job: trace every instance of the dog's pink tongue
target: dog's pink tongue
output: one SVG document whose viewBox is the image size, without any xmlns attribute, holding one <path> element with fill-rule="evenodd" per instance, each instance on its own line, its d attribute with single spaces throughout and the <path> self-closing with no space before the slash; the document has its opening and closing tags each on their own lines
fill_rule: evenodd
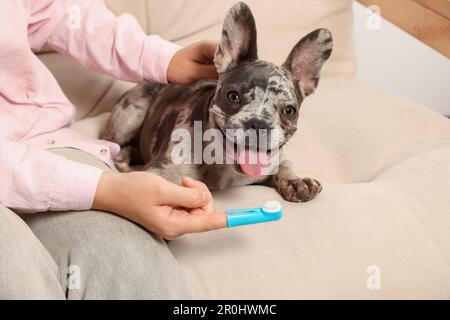
<svg viewBox="0 0 450 320">
<path fill-rule="evenodd" d="M 254 177 L 258 177 L 264 175 L 264 171 L 269 165 L 269 157 L 267 152 L 258 152 L 255 150 L 253 150 L 246 148 L 239 152 L 239 164 L 244 174 L 248 176 Z"/>
</svg>

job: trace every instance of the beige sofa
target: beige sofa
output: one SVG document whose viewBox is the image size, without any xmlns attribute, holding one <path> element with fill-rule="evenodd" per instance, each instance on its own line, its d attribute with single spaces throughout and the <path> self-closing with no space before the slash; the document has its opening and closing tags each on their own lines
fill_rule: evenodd
<svg viewBox="0 0 450 320">
<path fill-rule="evenodd" d="M 260 57 L 281 63 L 299 38 L 317 27 L 327 27 L 333 32 L 336 45 L 330 63 L 326 66 L 319 90 L 305 102 L 301 110 L 300 131 L 288 148 L 288 156 L 294 163 L 299 174 L 315 177 L 324 183 L 324 191 L 313 202 L 296 204 L 283 202 L 286 213 L 280 222 L 186 236 L 170 243 L 170 248 L 191 281 L 199 298 L 249 299 L 254 298 L 292 299 L 307 298 L 450 298 L 450 121 L 426 108 L 406 99 L 364 87 L 355 78 L 355 58 L 353 49 L 351 0 L 248 0 L 258 22 Z M 212 0 L 115 0 L 106 2 L 115 13 L 130 12 L 136 16 L 145 30 L 185 45 L 197 39 L 217 39 L 220 33 L 221 21 L 227 9 L 234 1 Z M 111 108 L 119 96 L 132 85 L 87 71 L 66 58 L 54 53 L 39 55 L 55 74 L 69 97 L 78 108 L 76 128 L 97 138 Z M 273 190 L 258 186 L 249 186 L 216 193 L 215 197 L 218 209 L 254 206 L 267 199 L 280 198 Z"/>
</svg>

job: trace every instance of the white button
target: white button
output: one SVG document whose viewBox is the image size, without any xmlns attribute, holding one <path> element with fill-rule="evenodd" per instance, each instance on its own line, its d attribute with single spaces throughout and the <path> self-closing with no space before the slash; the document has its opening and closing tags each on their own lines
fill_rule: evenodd
<svg viewBox="0 0 450 320">
<path fill-rule="evenodd" d="M 108 152 L 107 149 L 101 149 L 100 152 L 100 154 L 104 156 L 107 155 Z"/>
<path fill-rule="evenodd" d="M 52 139 L 48 139 L 50 140 L 47 140 L 47 144 L 52 145 L 56 143 L 56 141 Z"/>
</svg>

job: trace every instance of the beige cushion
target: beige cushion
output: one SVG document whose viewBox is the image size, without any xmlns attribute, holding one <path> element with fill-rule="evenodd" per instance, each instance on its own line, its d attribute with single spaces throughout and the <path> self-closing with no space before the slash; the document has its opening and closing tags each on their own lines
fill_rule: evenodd
<svg viewBox="0 0 450 320">
<path fill-rule="evenodd" d="M 271 0 L 250 0 L 249 3 L 256 17 L 259 34 L 260 57 L 278 63 L 282 63 L 293 47 L 303 36 L 319 27 L 327 27 L 332 31 L 335 39 L 335 50 L 324 71 L 324 76 L 345 79 L 352 78 L 355 74 L 355 61 L 353 43 L 351 0 L 282 0 L 275 2 Z M 222 26 L 222 21 L 227 11 L 236 1 L 232 0 L 128 0 L 106 0 L 107 6 L 117 14 L 128 13 L 135 15 L 145 31 L 150 34 L 158 34 L 167 39 L 185 45 L 204 39 L 219 39 Z M 131 84 L 115 80 L 86 70 L 70 59 L 54 53 L 44 53 L 40 56 L 57 78 L 67 96 L 77 107 L 77 119 L 98 115 L 112 108 L 124 91 L 131 87 Z"/>
<path fill-rule="evenodd" d="M 313 176 L 328 182 L 365 182 L 370 181 L 386 170 L 413 156 L 443 147 L 450 146 L 449 132 L 449 120 L 425 107 L 413 102 L 408 99 L 363 86 L 354 81 L 333 81 L 329 79 L 321 82 L 317 92 L 306 99 L 301 108 L 298 133 L 287 145 L 287 157 L 295 160 L 295 166 L 300 174 Z"/>
<path fill-rule="evenodd" d="M 330 28 L 334 36 L 336 47 L 325 72 L 325 76 L 330 75 L 342 77 L 353 77 L 355 69 L 355 61 L 353 47 L 353 40 L 351 0 L 305 0 L 301 1 L 295 0 L 246 0 L 255 15 L 258 31 L 260 57 L 281 64 L 286 58 L 293 47 L 303 36 L 317 28 L 322 27 Z M 148 33 L 158 34 L 167 39 L 185 45 L 201 39 L 219 39 L 222 27 L 222 22 L 228 9 L 238 1 L 234 0 L 143 0 L 139 1 L 105 0 L 109 7 L 117 14 L 128 12 L 134 14 Z"/>
<path fill-rule="evenodd" d="M 170 243 L 171 250 L 191 280 L 200 298 L 213 299 L 278 299 L 413 298 L 450 298 L 450 257 L 449 253 L 450 203 L 448 192 L 450 185 L 450 148 L 420 155 L 389 170 L 372 182 L 363 184 L 325 184 L 323 192 L 319 198 L 309 203 L 301 204 L 284 203 L 284 216 L 281 222 L 188 236 Z M 266 199 L 278 198 L 274 192 L 264 187 L 251 186 L 222 192 L 215 197 L 218 209 L 251 207 Z M 374 265 L 379 267 L 381 277 L 380 290 L 368 290 L 369 268 Z"/>
<path fill-rule="evenodd" d="M 450 298 L 450 196 L 450 120 L 404 99 L 364 88 L 356 84 L 342 82 L 326 84 L 304 107 L 301 121 L 302 133 L 294 138 L 292 145 L 297 151 L 290 150 L 289 158 L 294 161 L 300 173 L 320 178 L 325 182 L 324 190 L 316 200 L 308 203 L 296 204 L 284 202 L 284 217 L 280 222 L 187 236 L 170 243 L 170 248 L 191 280 L 200 298 L 221 299 L 379 298 Z M 280 199 L 274 190 L 260 186 L 249 186 L 228 190 L 215 194 L 217 209 L 253 207 L 268 199 Z M 366 283 L 369 277 L 368 268 L 373 265 L 379 266 L 381 273 L 381 290 L 369 290 Z"/>
</svg>

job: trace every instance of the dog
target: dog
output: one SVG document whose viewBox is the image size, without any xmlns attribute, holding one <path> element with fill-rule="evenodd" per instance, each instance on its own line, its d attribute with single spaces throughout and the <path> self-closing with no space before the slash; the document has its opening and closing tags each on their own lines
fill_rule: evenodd
<svg viewBox="0 0 450 320">
<path fill-rule="evenodd" d="M 318 85 L 322 67 L 332 53 L 333 41 L 331 33 L 326 29 L 318 29 L 305 36 L 295 45 L 282 67 L 257 58 L 257 31 L 254 17 L 249 7 L 241 2 L 234 5 L 226 15 L 219 45 L 214 58 L 214 63 L 219 75 L 219 80 L 203 80 L 188 86 L 155 83 L 139 85 L 125 94 L 114 108 L 102 135 L 103 139 L 118 143 L 123 148 L 113 160 L 119 171 L 124 172 L 135 170 L 151 171 L 177 184 L 183 176 L 189 176 L 205 183 L 211 191 L 251 184 L 259 184 L 273 187 L 286 201 L 301 202 L 312 200 L 322 191 L 322 185 L 315 179 L 297 177 L 288 160 L 280 161 L 282 148 L 296 132 L 300 106 L 305 98 L 313 93 Z M 240 154 L 245 159 L 239 164 L 226 161 L 222 163 L 174 163 L 173 158 L 174 150 L 179 147 L 180 134 L 174 134 L 182 129 L 194 135 L 194 123 L 200 123 L 203 132 L 216 128 L 215 146 L 226 151 L 223 158 L 235 160 Z M 246 144 L 247 140 L 242 138 L 242 131 L 252 130 L 258 132 L 257 142 Z M 260 141 L 267 137 L 266 148 L 261 148 Z M 228 134 L 228 130 L 238 130 L 240 134 Z M 248 159 L 256 155 L 257 160 L 250 164 Z M 273 165 L 275 154 L 277 159 L 276 170 Z M 205 149 L 205 141 L 200 141 L 200 146 Z M 266 167 L 272 168 L 264 173 Z"/>
</svg>

